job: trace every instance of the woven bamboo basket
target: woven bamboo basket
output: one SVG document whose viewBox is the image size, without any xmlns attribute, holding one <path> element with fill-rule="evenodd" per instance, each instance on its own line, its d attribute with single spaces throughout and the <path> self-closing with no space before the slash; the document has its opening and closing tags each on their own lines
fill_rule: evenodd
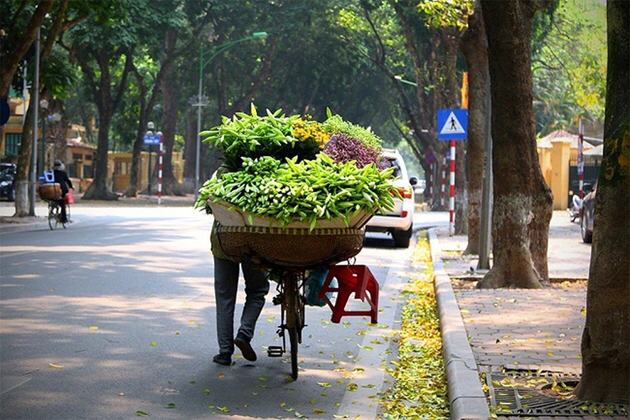
<svg viewBox="0 0 630 420">
<path fill-rule="evenodd" d="M 284 228 L 241 226 L 224 226 L 219 224 L 216 232 L 221 249 L 226 256 L 235 261 L 250 259 L 256 264 L 297 268 L 304 268 L 337 263 L 351 258 L 357 255 L 363 247 L 364 229 L 330 228 L 323 228 L 310 230 L 306 228 Z"/>
<path fill-rule="evenodd" d="M 61 187 L 59 183 L 47 183 L 45 184 L 41 184 L 38 189 L 39 195 L 41 199 L 50 201 L 51 200 L 60 200 L 62 197 Z"/>
</svg>

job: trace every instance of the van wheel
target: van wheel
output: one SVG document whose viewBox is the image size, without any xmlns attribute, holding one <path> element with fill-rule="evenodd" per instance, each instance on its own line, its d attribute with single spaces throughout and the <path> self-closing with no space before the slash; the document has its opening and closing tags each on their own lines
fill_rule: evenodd
<svg viewBox="0 0 630 420">
<path fill-rule="evenodd" d="M 409 247 L 411 235 L 412 235 L 413 226 L 410 226 L 409 229 L 403 231 L 397 230 L 393 230 L 392 235 L 396 247 L 401 247 L 405 248 Z"/>
</svg>

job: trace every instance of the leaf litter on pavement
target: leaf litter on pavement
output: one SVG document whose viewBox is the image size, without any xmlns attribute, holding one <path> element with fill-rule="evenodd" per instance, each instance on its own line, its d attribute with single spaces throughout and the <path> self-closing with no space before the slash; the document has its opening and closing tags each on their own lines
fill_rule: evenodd
<svg viewBox="0 0 630 420">
<path fill-rule="evenodd" d="M 442 354 L 442 343 L 435 294 L 429 244 L 426 237 L 419 237 L 414 252 L 414 262 L 425 263 L 426 269 L 412 277 L 404 292 L 406 298 L 402 313 L 402 323 L 398 338 L 399 344 L 398 360 L 390 361 L 394 367 L 386 369 L 395 379 L 394 385 L 380 394 L 384 418 L 391 419 L 424 418 L 439 419 L 449 419 L 449 406 L 446 375 Z"/>
</svg>

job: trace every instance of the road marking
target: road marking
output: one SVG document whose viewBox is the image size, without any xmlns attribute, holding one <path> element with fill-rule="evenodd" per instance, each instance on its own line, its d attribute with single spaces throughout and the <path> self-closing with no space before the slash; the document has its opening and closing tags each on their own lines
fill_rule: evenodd
<svg viewBox="0 0 630 420">
<path fill-rule="evenodd" d="M 7 377 L 3 377 L 0 383 L 1 386 L 0 391 L 0 395 L 10 391 L 28 382 L 33 378 L 30 377 L 26 378 L 22 377 L 9 376 Z M 4 388 L 8 386 L 5 390 Z"/>
</svg>

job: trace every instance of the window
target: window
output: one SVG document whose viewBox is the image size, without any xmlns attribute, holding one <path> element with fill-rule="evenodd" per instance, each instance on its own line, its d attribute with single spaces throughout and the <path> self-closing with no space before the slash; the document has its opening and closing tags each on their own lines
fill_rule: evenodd
<svg viewBox="0 0 630 420">
<path fill-rule="evenodd" d="M 114 175 L 129 175 L 130 168 L 131 164 L 131 162 L 121 161 L 119 161 L 115 163 Z"/>
<path fill-rule="evenodd" d="M 21 141 L 22 134 L 18 133 L 6 133 L 5 154 L 7 156 L 17 156 L 19 153 L 19 148 Z"/>
<path fill-rule="evenodd" d="M 73 178 L 77 178 L 77 170 L 76 164 L 72 163 L 71 163 L 67 165 L 67 173 L 69 177 Z"/>
<path fill-rule="evenodd" d="M 83 155 L 82 154 L 74 153 L 73 154 L 73 160 L 76 161 L 82 161 L 83 157 Z"/>
<path fill-rule="evenodd" d="M 91 165 L 84 165 L 83 168 L 83 178 L 93 178 L 93 166 Z"/>
<path fill-rule="evenodd" d="M 85 156 L 85 160 L 87 161 L 91 161 L 93 160 L 93 156 L 90 154 L 86 155 Z"/>
</svg>

